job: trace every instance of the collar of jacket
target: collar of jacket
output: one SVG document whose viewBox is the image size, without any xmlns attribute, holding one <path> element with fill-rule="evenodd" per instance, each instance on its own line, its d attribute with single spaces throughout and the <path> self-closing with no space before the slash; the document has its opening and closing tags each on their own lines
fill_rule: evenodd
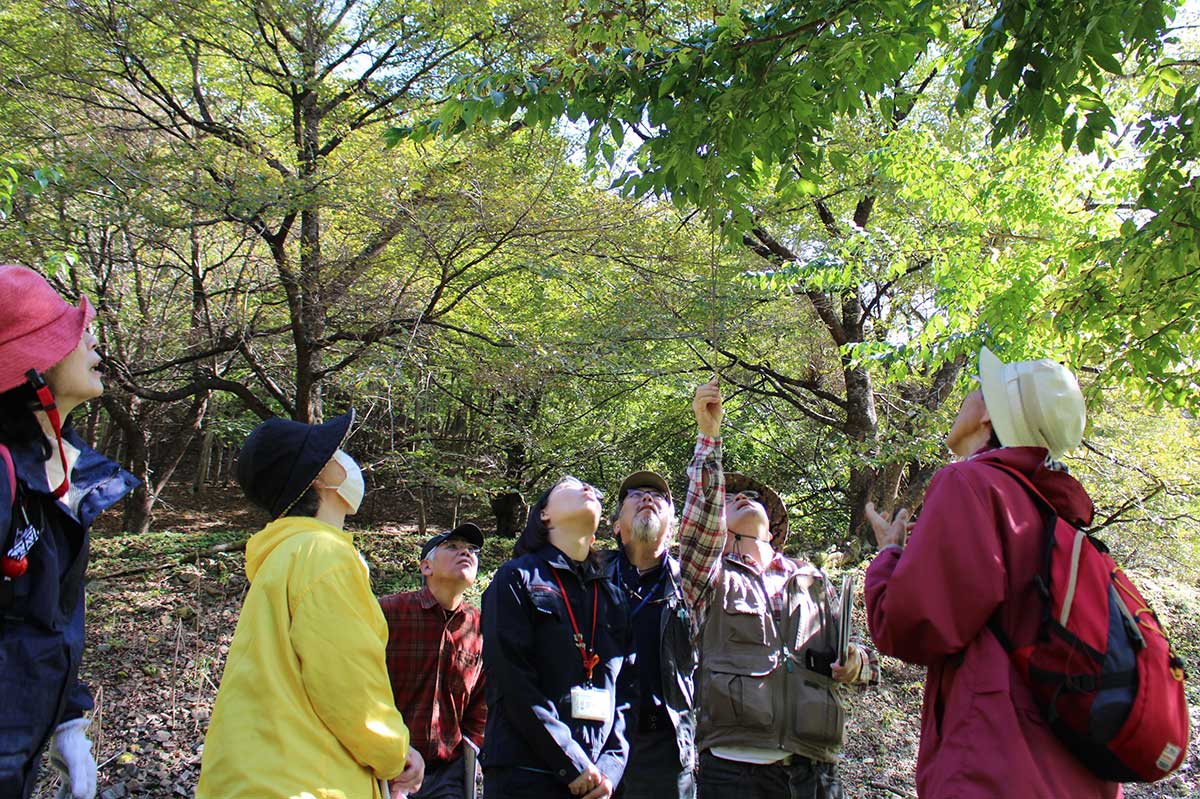
<svg viewBox="0 0 1200 799">
<path fill-rule="evenodd" d="M 669 574 L 671 589 L 677 598 L 682 598 L 681 566 L 678 558 L 672 556 L 668 550 L 664 552 L 663 563 Z M 620 547 L 616 550 L 611 550 L 605 553 L 604 566 L 606 577 L 615 583 L 616 577 L 616 564 L 618 559 L 622 560 L 622 570 L 627 567 L 631 569 L 635 568 L 629 561 L 624 549 Z"/>
<path fill-rule="evenodd" d="M 1054 507 L 1057 514 L 1069 523 L 1077 527 L 1089 527 L 1094 519 L 1094 503 L 1082 485 L 1070 473 L 1049 467 L 1046 462 L 1047 451 L 1040 447 L 1003 447 L 990 449 L 985 447 L 975 453 L 969 459 L 952 465 L 961 468 L 963 464 L 997 462 L 1022 472 Z"/>
<path fill-rule="evenodd" d="M 803 562 L 791 558 L 776 550 L 772 550 L 773 554 L 771 559 L 766 565 L 761 567 L 748 556 L 734 552 L 725 553 L 722 558 L 723 564 L 735 566 L 750 573 L 756 577 L 764 574 L 775 564 L 776 560 L 782 560 L 787 566 L 786 572 L 789 579 L 802 570 Z"/>
<path fill-rule="evenodd" d="M 427 585 L 425 585 L 416 593 L 416 599 L 421 608 L 427 611 L 437 608 L 444 614 L 447 619 L 462 611 L 466 606 L 465 598 L 454 611 L 449 611 L 442 607 Z"/>
<path fill-rule="evenodd" d="M 548 565 L 557 569 L 571 572 L 579 578 L 581 582 L 587 582 L 604 577 L 604 566 L 599 559 L 590 556 L 581 562 L 574 561 L 552 544 L 547 543 L 533 554 L 546 561 Z"/>
<path fill-rule="evenodd" d="M 426 584 L 419 590 L 416 597 L 419 605 L 425 610 L 429 610 L 436 606 L 440 606 L 438 602 Z"/>
<path fill-rule="evenodd" d="M 64 440 L 77 449 L 79 454 L 71 473 L 71 491 L 86 496 L 86 501 L 80 501 L 77 521 L 86 527 L 103 511 L 115 504 L 141 482 L 114 462 L 88 446 L 72 426 L 62 430 Z M 10 449 L 17 478 L 27 492 L 51 496 L 53 491 L 47 483 L 45 462 L 36 447 L 24 446 Z M 57 505 L 70 516 L 75 517 L 67 503 L 57 498 Z"/>
</svg>

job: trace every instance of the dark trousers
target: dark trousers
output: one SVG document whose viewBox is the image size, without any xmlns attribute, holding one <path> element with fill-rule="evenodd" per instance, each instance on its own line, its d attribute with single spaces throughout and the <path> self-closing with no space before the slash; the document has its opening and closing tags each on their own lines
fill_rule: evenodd
<svg viewBox="0 0 1200 799">
<path fill-rule="evenodd" d="M 728 760 L 714 756 L 708 750 L 701 754 L 699 774 L 699 799 L 843 799 L 842 787 L 837 774 L 836 764 L 814 761 L 793 754 L 784 761 L 772 764 L 759 765 Z"/>
<path fill-rule="evenodd" d="M 668 718 L 665 728 L 652 731 L 640 731 L 632 737 L 630 757 L 623 777 L 614 794 L 616 799 L 695 799 L 696 791 L 693 769 L 681 769 L 676 733 Z"/>
<path fill-rule="evenodd" d="M 466 796 L 465 783 L 465 765 L 462 756 L 450 760 L 427 763 L 422 787 L 418 792 L 410 795 L 410 799 L 462 799 Z"/>
</svg>

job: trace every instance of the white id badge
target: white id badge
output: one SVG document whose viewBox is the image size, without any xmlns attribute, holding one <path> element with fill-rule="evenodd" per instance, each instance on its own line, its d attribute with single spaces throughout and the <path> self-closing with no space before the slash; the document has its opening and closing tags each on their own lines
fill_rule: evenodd
<svg viewBox="0 0 1200 799">
<path fill-rule="evenodd" d="M 606 722 L 608 717 L 608 711 L 609 701 L 607 692 L 601 689 L 576 686 L 571 689 L 572 718 L 576 719 Z"/>
</svg>

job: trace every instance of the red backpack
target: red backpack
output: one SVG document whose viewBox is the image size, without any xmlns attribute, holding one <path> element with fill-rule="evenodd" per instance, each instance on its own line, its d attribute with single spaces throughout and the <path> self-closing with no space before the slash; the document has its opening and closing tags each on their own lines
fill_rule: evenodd
<svg viewBox="0 0 1200 799">
<path fill-rule="evenodd" d="M 1189 718 L 1184 688 L 1184 662 L 1175 654 L 1155 614 L 1128 576 L 1117 566 L 1102 542 L 1059 518 L 1053 508 L 1023 473 L 999 463 L 990 463 L 1021 482 L 1035 500 L 1046 519 L 1044 568 L 1033 581 L 1045 603 L 1036 641 L 1015 647 L 994 616 L 989 625 L 1030 687 L 1051 728 L 1070 751 L 1098 778 L 1121 782 L 1156 782 L 1180 766 L 1188 750 Z"/>
</svg>

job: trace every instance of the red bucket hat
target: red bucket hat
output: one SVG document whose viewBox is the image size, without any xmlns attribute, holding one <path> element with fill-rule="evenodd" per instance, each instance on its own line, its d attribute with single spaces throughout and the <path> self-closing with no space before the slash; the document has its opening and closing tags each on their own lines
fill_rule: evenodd
<svg viewBox="0 0 1200 799">
<path fill-rule="evenodd" d="M 61 361 L 76 348 L 87 326 L 95 316 L 95 310 L 85 296 L 81 296 L 78 306 L 69 305 L 42 276 L 30 269 L 17 265 L 0 265 L 0 392 L 8 391 L 26 382 L 26 373 L 30 368 L 43 372 Z"/>
</svg>

